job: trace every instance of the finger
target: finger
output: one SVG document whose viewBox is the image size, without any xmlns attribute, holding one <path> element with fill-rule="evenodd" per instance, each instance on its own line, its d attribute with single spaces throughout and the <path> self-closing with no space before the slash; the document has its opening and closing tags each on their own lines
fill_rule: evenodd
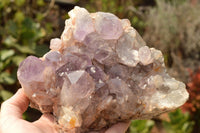
<svg viewBox="0 0 200 133">
<path fill-rule="evenodd" d="M 22 119 L 20 118 L 22 118 L 22 114 L 25 112 L 28 107 L 29 103 L 29 101 L 25 94 L 24 93 L 23 89 L 19 89 L 16 94 L 9 99 L 2 103 L 1 108 L 1 117 L 6 116 L 10 116 L 18 118 Z"/>
<path fill-rule="evenodd" d="M 46 114 L 44 114 L 39 118 L 40 119 L 36 121 L 43 121 L 41 122 L 45 121 L 49 123 L 47 124 L 51 124 L 54 123 L 54 116 L 50 114 L 44 113 Z"/>
<path fill-rule="evenodd" d="M 56 133 L 56 131 L 54 127 L 54 119 L 53 115 L 49 114 L 43 114 L 40 118 L 40 119 L 32 123 L 44 132 L 44 133 L 48 132 L 51 133 L 49 132 L 53 133 Z"/>
<path fill-rule="evenodd" d="M 128 128 L 130 124 L 130 122 L 126 123 L 118 123 L 114 125 L 106 131 L 104 132 L 107 133 L 125 133 Z"/>
</svg>

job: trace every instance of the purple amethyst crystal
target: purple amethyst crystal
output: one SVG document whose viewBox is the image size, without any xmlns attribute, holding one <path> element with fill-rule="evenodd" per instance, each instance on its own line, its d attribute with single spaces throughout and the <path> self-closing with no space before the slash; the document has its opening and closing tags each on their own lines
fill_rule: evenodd
<svg viewBox="0 0 200 133">
<path fill-rule="evenodd" d="M 27 57 L 21 64 L 18 70 L 18 78 L 26 94 L 31 101 L 31 106 L 39 110 L 43 113 L 53 113 L 56 119 L 56 123 L 59 127 L 60 132 L 68 132 L 83 133 L 91 131 L 98 132 L 111 126 L 119 122 L 126 122 L 135 119 L 148 119 L 167 111 L 175 109 L 184 104 L 188 97 L 188 94 L 183 83 L 176 80 L 168 75 L 165 68 L 163 55 L 160 51 L 153 48 L 149 48 L 134 28 L 130 26 L 130 22 L 126 19 L 121 20 L 113 14 L 100 12 L 90 14 L 85 8 L 75 7 L 69 14 L 70 18 L 65 21 L 66 25 L 60 39 L 56 38 L 51 40 L 50 45 L 51 50 L 40 59 L 36 57 L 32 56 Z"/>
</svg>

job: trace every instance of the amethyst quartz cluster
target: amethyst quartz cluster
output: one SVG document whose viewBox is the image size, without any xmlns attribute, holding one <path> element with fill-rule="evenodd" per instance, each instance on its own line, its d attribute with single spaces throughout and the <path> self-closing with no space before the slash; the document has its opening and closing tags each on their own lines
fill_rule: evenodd
<svg viewBox="0 0 200 133">
<path fill-rule="evenodd" d="M 110 13 L 98 12 L 94 13 L 90 13 L 84 8 L 76 7 L 68 13 L 70 17 L 65 23 L 65 28 L 60 38 L 55 38 L 50 41 L 50 51 L 41 58 L 30 56 L 25 59 L 18 68 L 18 78 L 23 88 L 25 93 L 31 101 L 31 106 L 39 110 L 43 113 L 52 113 L 55 117 L 57 126 L 61 132 L 69 132 L 82 133 L 92 131 L 99 131 L 107 128 L 115 123 L 128 121 L 132 119 L 148 119 L 167 111 L 174 109 L 184 104 L 188 98 L 188 94 L 183 83 L 176 80 L 168 75 L 165 68 L 163 56 L 161 51 L 148 47 L 135 29 L 131 25 L 128 19 L 121 19 Z"/>
</svg>

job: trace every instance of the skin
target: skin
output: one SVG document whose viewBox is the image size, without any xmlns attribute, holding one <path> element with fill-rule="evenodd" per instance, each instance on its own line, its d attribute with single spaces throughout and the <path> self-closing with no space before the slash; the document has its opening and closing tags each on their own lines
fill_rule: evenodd
<svg viewBox="0 0 200 133">
<path fill-rule="evenodd" d="M 52 115 L 48 114 L 43 114 L 37 121 L 33 122 L 29 122 L 25 120 L 22 119 L 22 115 L 27 109 L 29 104 L 29 100 L 24 93 L 25 92 L 21 89 L 19 89 L 15 95 L 6 101 L 1 105 L 0 122 L 0 133 L 27 133 L 27 131 L 30 133 L 57 133 L 56 129 L 54 127 L 54 122 L 53 124 L 54 119 Z M 125 133 L 129 125 L 129 123 L 119 123 L 114 125 L 106 131 L 104 132 L 107 133 Z"/>
</svg>

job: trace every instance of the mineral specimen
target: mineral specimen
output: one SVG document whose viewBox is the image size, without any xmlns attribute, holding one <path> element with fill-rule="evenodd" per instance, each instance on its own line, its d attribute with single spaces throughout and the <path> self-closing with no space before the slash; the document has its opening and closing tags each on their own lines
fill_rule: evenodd
<svg viewBox="0 0 200 133">
<path fill-rule="evenodd" d="M 26 94 L 31 101 L 31 106 L 38 109 L 44 113 L 53 113 L 56 119 L 56 122 L 62 132 L 71 132 L 82 133 L 92 131 L 99 131 L 119 122 L 125 122 L 134 119 L 148 119 L 167 111 L 174 109 L 184 104 L 188 98 L 188 94 L 183 83 L 176 80 L 168 75 L 165 68 L 163 56 L 161 52 L 153 48 L 149 48 L 134 28 L 130 24 L 129 20 L 125 19 L 121 19 L 110 13 L 99 12 L 90 14 L 85 8 L 76 7 L 69 13 L 70 19 L 67 19 L 65 28 L 60 38 L 52 39 L 50 43 L 50 51 L 41 58 L 30 56 L 25 59 L 18 68 L 18 78 Z"/>
</svg>

